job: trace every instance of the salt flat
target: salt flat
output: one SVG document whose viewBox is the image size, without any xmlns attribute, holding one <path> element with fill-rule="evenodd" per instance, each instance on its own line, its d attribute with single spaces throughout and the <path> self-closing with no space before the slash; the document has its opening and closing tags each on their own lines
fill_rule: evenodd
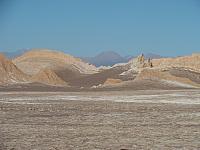
<svg viewBox="0 0 200 150">
<path fill-rule="evenodd" d="M 0 92 L 0 149 L 9 149 L 18 150 L 25 149 L 46 150 L 53 149 L 57 150 L 74 149 L 133 149 L 200 149 L 200 90 L 148 90 L 144 91 L 131 91 L 87 92 Z"/>
<path fill-rule="evenodd" d="M 142 91 L 127 91 L 99 92 L 24 92 L 4 92 L 0 93 L 0 102 L 2 103 L 29 104 L 43 104 L 60 103 L 63 101 L 70 101 L 74 100 L 81 101 L 103 101 L 124 102 L 145 103 L 164 103 L 185 104 L 200 104 L 200 90 L 170 90 L 172 91 L 166 90 L 156 90 L 158 91 L 150 90 L 144 90 L 146 91 L 140 90 Z"/>
</svg>

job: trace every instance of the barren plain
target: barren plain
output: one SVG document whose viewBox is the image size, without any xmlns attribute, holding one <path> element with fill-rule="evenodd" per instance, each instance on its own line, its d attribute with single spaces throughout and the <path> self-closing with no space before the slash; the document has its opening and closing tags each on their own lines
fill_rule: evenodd
<svg viewBox="0 0 200 150">
<path fill-rule="evenodd" d="M 4 150 L 83 150 L 88 149 L 95 150 L 140 149 L 200 149 L 200 90 L 154 90 L 144 91 L 139 91 L 89 92 L 0 92 L 0 149 Z"/>
</svg>

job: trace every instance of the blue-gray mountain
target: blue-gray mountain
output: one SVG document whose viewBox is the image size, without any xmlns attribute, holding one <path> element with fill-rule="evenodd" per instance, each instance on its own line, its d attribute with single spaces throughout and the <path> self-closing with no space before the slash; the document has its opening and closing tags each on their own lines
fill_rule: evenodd
<svg viewBox="0 0 200 150">
<path fill-rule="evenodd" d="M 129 61 L 130 60 L 136 56 L 131 55 L 123 56 L 113 51 L 105 51 L 93 57 L 81 57 L 84 61 L 94 65 L 98 67 L 101 66 L 111 66 L 118 63 L 125 63 Z M 13 59 L 31 50 L 32 49 L 22 49 L 18 50 L 9 52 L 2 52 L 7 58 L 12 59 Z M 147 60 L 149 58 L 154 59 L 161 58 L 163 57 L 157 54 L 149 53 L 144 54 L 144 55 Z"/>
<path fill-rule="evenodd" d="M 130 55 L 126 56 L 122 56 L 117 53 L 113 51 L 106 51 L 104 52 L 103 52 L 93 57 L 82 57 L 81 59 L 98 67 L 101 66 L 111 66 L 118 63 L 125 63 L 129 61 L 130 60 L 136 56 Z M 144 57 L 147 59 L 149 58 L 151 59 L 155 59 L 162 58 L 162 56 L 156 54 L 150 53 L 146 53 L 145 55 L 144 53 Z"/>
<path fill-rule="evenodd" d="M 101 66 L 111 66 L 117 63 L 120 63 L 127 62 L 127 59 L 126 58 L 121 56 L 117 53 L 112 51 L 105 51 L 107 52 L 103 52 L 93 57 L 87 57 L 81 58 L 84 60 L 89 63 L 93 64 L 98 67 Z"/>
</svg>

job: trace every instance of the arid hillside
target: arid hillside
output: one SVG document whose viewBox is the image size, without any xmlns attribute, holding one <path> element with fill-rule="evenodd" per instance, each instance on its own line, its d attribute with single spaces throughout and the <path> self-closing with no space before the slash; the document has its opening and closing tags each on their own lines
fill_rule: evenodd
<svg viewBox="0 0 200 150">
<path fill-rule="evenodd" d="M 153 66 L 161 69 L 166 69 L 174 67 L 177 68 L 181 68 L 193 71 L 198 72 L 200 73 L 200 54 L 192 54 L 191 56 L 187 56 L 174 58 L 168 58 L 154 59 L 152 60 Z"/>
<path fill-rule="evenodd" d="M 13 60 L 13 63 L 24 72 L 31 75 L 36 74 L 42 69 L 47 68 L 49 68 L 55 70 L 68 68 L 67 69 L 75 70 L 83 74 L 90 74 L 95 73 L 98 71 L 96 67 L 87 63 L 83 62 L 81 59 L 73 57 L 74 56 L 68 55 L 58 51 L 54 51 L 46 49 L 34 49 L 20 56 Z"/>
<path fill-rule="evenodd" d="M 31 77 L 32 82 L 37 82 L 50 85 L 59 86 L 67 86 L 67 83 L 58 76 L 53 70 L 49 69 L 43 69 L 41 70 L 36 74 Z"/>
<path fill-rule="evenodd" d="M 76 58 L 70 55 L 65 54 L 61 52 L 44 49 L 37 49 L 29 51 L 28 52 L 14 59 L 13 62 L 15 65 L 25 73 L 33 77 L 31 77 L 32 82 L 37 82 L 49 85 L 60 86 L 60 85 L 64 86 L 68 85 L 68 82 L 72 79 L 82 76 L 93 74 L 98 72 L 98 69 L 94 66 L 85 62 L 78 58 Z"/>
<path fill-rule="evenodd" d="M 6 85 L 6 84 L 19 85 L 24 88 L 26 84 L 30 89 L 35 85 L 39 86 L 44 84 L 48 91 L 48 86 L 55 87 L 71 89 L 97 90 L 117 89 L 161 89 L 194 88 L 200 88 L 200 54 L 195 54 L 188 56 L 173 58 L 166 58 L 154 59 L 146 58 L 143 54 L 131 60 L 127 63 L 116 64 L 111 67 L 106 67 L 97 68 L 93 65 L 87 63 L 78 58 L 65 54 L 61 52 L 44 49 L 36 49 L 27 52 L 11 61 L 6 58 L 2 55 L 0 55 L 0 83 Z"/>
<path fill-rule="evenodd" d="M 149 59 L 145 59 L 144 55 L 141 55 L 129 61 L 128 63 L 120 65 L 121 68 L 125 68 L 128 69 L 119 75 L 124 76 L 134 76 L 135 78 L 131 80 L 124 82 L 117 83 L 115 86 L 113 84 L 111 85 L 107 84 L 106 83 L 107 87 L 117 87 L 115 88 L 124 87 L 131 87 L 129 88 L 136 86 L 143 87 L 143 84 L 144 85 L 148 86 L 146 88 L 158 87 L 162 88 L 166 87 L 168 88 L 172 87 L 185 88 L 199 88 L 200 86 L 200 55 L 196 54 L 191 55 L 193 56 L 187 56 L 174 58 L 170 58 L 152 59 L 154 60 Z"/>
<path fill-rule="evenodd" d="M 4 55 L 0 54 L 0 84 L 9 84 L 24 83 L 29 81 L 29 76 L 25 74 L 20 70 L 17 68 L 18 67 L 11 62 L 13 61 L 8 60 Z"/>
</svg>

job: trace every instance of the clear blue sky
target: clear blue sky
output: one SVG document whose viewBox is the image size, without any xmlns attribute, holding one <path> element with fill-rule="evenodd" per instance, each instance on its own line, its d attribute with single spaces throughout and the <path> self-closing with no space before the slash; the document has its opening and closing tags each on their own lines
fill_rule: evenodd
<svg viewBox="0 0 200 150">
<path fill-rule="evenodd" d="M 13 51 L 24 48 L 47 48 L 61 50 L 77 56 L 91 56 L 103 51 L 112 50 L 124 55 L 135 55 L 141 52 L 151 52 L 167 56 L 184 55 L 190 54 L 193 52 L 200 52 L 200 0 L 0 0 L 0 51 Z"/>
</svg>

